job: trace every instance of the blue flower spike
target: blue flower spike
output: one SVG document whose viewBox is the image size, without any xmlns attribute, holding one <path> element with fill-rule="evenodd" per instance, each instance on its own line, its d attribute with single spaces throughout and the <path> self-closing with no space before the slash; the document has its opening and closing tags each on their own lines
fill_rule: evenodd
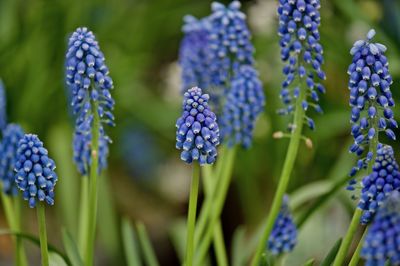
<svg viewBox="0 0 400 266">
<path fill-rule="evenodd" d="M 362 209 L 363 212 L 360 223 L 364 224 L 368 224 L 387 197 L 392 191 L 400 189 L 400 178 L 399 167 L 395 159 L 393 150 L 391 146 L 379 144 L 378 147 L 376 159 L 372 169 L 372 173 L 364 177 L 360 182 L 361 192 L 359 199 L 358 208 Z M 353 179 L 349 185 L 349 190 L 355 190 L 357 182 Z"/>
<path fill-rule="evenodd" d="M 288 253 L 292 251 L 297 243 L 297 229 L 292 217 L 288 204 L 288 197 L 289 196 L 285 195 L 283 201 L 280 212 L 276 220 L 271 234 L 268 241 L 268 250 L 274 255 L 279 255 L 284 253 Z"/>
<path fill-rule="evenodd" d="M 366 260 L 365 266 L 380 266 L 389 265 L 385 263 L 389 261 L 391 265 L 400 265 L 400 193 L 397 191 L 393 191 L 387 198 L 384 203 L 379 209 L 368 231 L 361 252 L 361 257 Z"/>
<path fill-rule="evenodd" d="M 263 111 L 265 103 L 265 98 L 261 82 L 259 79 L 258 72 L 250 65 L 243 65 L 235 72 L 231 85 L 231 89 L 228 94 L 221 118 L 221 135 L 223 140 L 227 142 L 229 146 L 240 144 L 245 148 L 251 147 L 253 131 L 257 118 Z"/>
<path fill-rule="evenodd" d="M 20 139 L 24 136 L 24 132 L 20 126 L 16 124 L 8 124 L 3 131 L 3 138 L 0 145 L 0 176 L 3 186 L 3 191 L 8 195 L 16 195 L 17 192 L 17 188 L 15 180 L 15 174 L 14 170 L 15 164 L 17 160 L 17 151 Z"/>
<path fill-rule="evenodd" d="M 373 138 L 377 138 L 380 132 L 384 132 L 391 139 L 395 141 L 396 137 L 393 131 L 399 126 L 394 118 L 392 108 L 395 103 L 389 86 L 393 83 L 388 67 L 388 61 L 385 55 L 386 48 L 383 44 L 371 42 L 376 32 L 373 29 L 368 32 L 366 40 L 359 40 L 355 42 L 350 52 L 353 57 L 352 62 L 347 70 L 350 77 L 348 86 L 350 91 L 350 99 L 349 103 L 352 108 L 350 120 L 352 124 L 351 134 L 354 136 L 354 143 L 349 150 L 359 156 L 362 155 Z M 359 170 L 365 166 L 365 164 L 361 167 L 354 167 L 350 175 L 354 175 Z"/>
<path fill-rule="evenodd" d="M 179 57 L 179 63 L 181 67 L 182 89 L 181 87 L 182 94 L 192 87 L 197 86 L 201 88 L 209 88 L 210 80 L 210 76 L 208 72 L 208 56 L 207 52 L 208 44 L 208 40 L 207 19 L 199 20 L 192 16 L 188 15 L 184 17 L 184 25 L 182 29 L 184 36 L 180 44 Z"/>
<path fill-rule="evenodd" d="M 46 148 L 44 148 L 43 143 L 36 135 L 30 134 L 25 134 L 22 139 L 20 139 L 17 152 L 17 161 L 15 164 L 15 181 L 18 187 L 22 192 L 23 198 L 29 202 L 29 208 L 35 208 L 37 201 L 45 202 L 50 205 L 54 205 L 54 188 L 58 178 L 54 170 L 56 167 L 54 161 L 48 156 L 48 152 Z"/>
<path fill-rule="evenodd" d="M 114 116 L 112 112 L 115 102 L 111 95 L 111 89 L 113 89 L 113 82 L 109 74 L 108 68 L 105 64 L 105 59 L 103 54 L 93 33 L 85 27 L 76 30 L 69 39 L 66 57 L 66 82 L 71 92 L 73 112 L 76 116 L 76 126 L 74 134 L 74 159 L 80 173 L 87 176 L 90 161 L 91 163 L 91 148 L 92 130 L 95 112 L 97 112 L 100 122 L 99 132 L 100 136 L 99 145 L 99 171 L 106 166 L 106 159 L 108 155 L 108 145 L 111 141 L 105 132 L 104 125 L 114 126 Z"/>
<path fill-rule="evenodd" d="M 0 129 L 3 130 L 4 130 L 7 124 L 7 120 L 6 103 L 6 98 L 4 85 L 1 79 L 0 80 Z"/>
<path fill-rule="evenodd" d="M 278 114 L 283 115 L 293 115 L 295 108 L 295 102 L 300 94 L 300 88 L 293 85 L 298 81 L 303 80 L 307 88 L 307 97 L 302 103 L 302 107 L 306 112 L 311 107 L 318 113 L 322 113 L 322 109 L 318 103 L 319 99 L 318 93 L 325 93 L 325 87 L 319 82 L 327 77 L 321 67 L 324 61 L 322 47 L 320 43 L 320 35 L 318 29 L 320 25 L 320 0 L 311 0 L 307 1 L 301 0 L 297 1 L 293 0 L 280 0 L 278 9 L 279 21 L 279 28 L 278 32 L 280 37 L 281 54 L 281 58 L 285 63 L 283 74 L 287 77 L 282 84 L 280 96 L 285 107 L 278 110 Z M 315 125 L 311 118 L 306 117 L 305 123 L 309 128 L 314 129 Z M 289 125 L 289 131 L 294 129 Z"/>
<path fill-rule="evenodd" d="M 182 150 L 181 155 L 181 159 L 187 163 L 191 164 L 194 161 L 198 161 L 200 165 L 208 164 L 212 164 L 215 162 L 217 155 L 217 146 L 220 142 L 219 137 L 219 129 L 216 116 L 210 109 L 208 104 L 209 96 L 208 94 L 203 94 L 201 89 L 197 87 L 193 87 L 187 91 L 184 95 L 182 116 L 176 121 L 176 148 Z"/>
</svg>

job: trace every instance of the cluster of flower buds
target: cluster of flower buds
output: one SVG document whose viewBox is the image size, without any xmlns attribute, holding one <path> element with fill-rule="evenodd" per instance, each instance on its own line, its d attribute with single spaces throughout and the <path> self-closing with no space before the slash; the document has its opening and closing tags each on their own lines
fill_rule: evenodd
<svg viewBox="0 0 400 266">
<path fill-rule="evenodd" d="M 181 155 L 181 159 L 189 164 L 197 160 L 201 165 L 214 163 L 217 155 L 217 145 L 219 145 L 219 130 L 215 115 L 208 106 L 209 94 L 203 94 L 201 89 L 197 87 L 193 87 L 187 91 L 184 95 L 182 116 L 176 121 L 176 148 L 182 150 Z"/>
<path fill-rule="evenodd" d="M 320 4 L 320 0 L 280 0 L 278 9 L 279 21 L 279 28 L 278 32 L 280 37 L 281 54 L 281 58 L 286 64 L 282 70 L 286 78 L 282 84 L 282 88 L 280 96 L 286 107 L 277 111 L 282 115 L 288 115 L 293 114 L 295 107 L 295 103 L 300 94 L 300 84 L 304 84 L 307 88 L 306 96 L 302 101 L 302 107 L 306 112 L 310 106 L 314 108 L 316 112 L 322 113 L 322 110 L 318 103 L 319 99 L 318 93 L 324 93 L 326 88 L 317 80 L 325 80 L 325 74 L 321 67 L 323 63 L 323 49 L 319 42 L 320 38 L 319 30 L 320 22 L 320 16 L 319 12 Z M 314 122 L 311 118 L 306 117 L 305 122 L 312 130 L 315 126 Z M 289 124 L 289 131 L 294 130 L 293 125 Z M 308 101 L 310 97 L 312 101 Z"/>
</svg>

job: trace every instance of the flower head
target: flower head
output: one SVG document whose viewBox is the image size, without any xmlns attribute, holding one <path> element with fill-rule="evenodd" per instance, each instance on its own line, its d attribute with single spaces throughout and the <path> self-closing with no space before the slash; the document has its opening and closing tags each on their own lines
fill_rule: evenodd
<svg viewBox="0 0 400 266">
<path fill-rule="evenodd" d="M 112 113 L 114 102 L 110 92 L 113 87 L 113 81 L 109 75 L 109 71 L 105 63 L 104 55 L 102 53 L 93 33 L 86 28 L 79 28 L 69 37 L 68 50 L 66 56 L 66 81 L 71 93 L 73 111 L 76 116 L 76 124 L 74 142 L 74 157 L 77 163 L 80 172 L 86 172 L 88 165 L 84 165 L 91 161 L 90 159 L 91 153 L 87 153 L 91 146 L 91 137 L 94 120 L 94 115 L 98 115 L 100 122 L 100 147 L 103 146 L 103 151 L 100 151 L 100 160 L 106 158 L 108 147 L 104 147 L 109 142 L 103 128 L 104 124 L 114 126 L 114 116 Z M 106 164 L 100 162 L 100 169 Z M 79 154 L 79 152 L 87 152 L 84 154 Z"/>
<path fill-rule="evenodd" d="M 254 49 L 250 39 L 251 39 L 251 35 L 246 23 L 246 15 L 239 10 L 241 5 L 239 1 L 233 1 L 227 6 L 217 2 L 212 2 L 212 14 L 208 17 L 209 25 L 208 37 L 209 41 L 208 56 L 209 54 L 209 66 L 211 74 L 211 84 L 214 90 L 218 88 L 226 91 L 231 79 L 231 73 L 235 65 L 248 64 L 252 65 L 254 61 L 253 56 Z"/>
<path fill-rule="evenodd" d="M 50 205 L 54 205 L 54 188 L 58 178 L 54 170 L 56 167 L 54 161 L 48 157 L 48 151 L 43 146 L 43 144 L 36 135 L 30 134 L 25 134 L 22 139 L 20 139 L 17 152 L 17 161 L 15 164 L 15 181 L 18 187 L 23 193 L 23 198 L 28 201 L 30 208 L 35 208 L 37 200 L 41 201 L 45 201 Z"/>
<path fill-rule="evenodd" d="M 277 255 L 285 253 L 291 252 L 295 246 L 297 242 L 297 229 L 289 210 L 288 202 L 288 198 L 289 197 L 285 196 L 282 204 L 280 212 L 276 220 L 271 234 L 268 241 L 268 248 L 272 254 Z"/>
<path fill-rule="evenodd" d="M 183 27 L 184 37 L 181 42 L 179 53 L 179 61 L 182 71 L 181 75 L 182 79 L 182 93 L 195 86 L 198 86 L 202 88 L 209 88 L 210 80 L 210 76 L 208 72 L 208 65 L 207 54 L 208 42 L 207 19 L 199 20 L 192 16 L 188 15 L 184 17 L 184 25 Z"/>
<path fill-rule="evenodd" d="M 400 193 L 397 191 L 393 191 L 387 198 L 383 206 L 379 208 L 376 216 L 375 216 L 366 236 L 361 252 L 361 256 L 366 260 L 366 266 L 382 266 L 387 265 L 386 262 L 389 261 L 391 265 L 400 265 Z"/>
<path fill-rule="evenodd" d="M 263 89 L 256 70 L 250 65 L 242 65 L 235 73 L 231 83 L 231 89 L 228 94 L 221 118 L 221 134 L 223 139 L 228 141 L 229 145 L 240 144 L 246 148 L 251 145 L 254 126 L 259 114 L 263 111 L 265 100 Z"/>
<path fill-rule="evenodd" d="M 188 163 L 198 160 L 201 165 L 206 164 L 212 164 L 216 160 L 217 152 L 216 146 L 219 145 L 219 130 L 215 115 L 208 106 L 209 94 L 203 94 L 201 89 L 197 87 L 193 87 L 187 91 L 184 95 L 182 116 L 177 120 L 176 125 L 177 130 L 176 133 L 176 148 L 182 150 L 181 155 L 182 160 Z"/>
<path fill-rule="evenodd" d="M 8 124 L 3 131 L 3 137 L 2 141 L 0 145 L 0 177 L 3 184 L 3 189 L 6 194 L 11 195 L 15 195 L 17 191 L 15 180 L 15 176 L 14 167 L 17 160 L 17 152 L 18 146 L 20 139 L 24 136 L 24 132 L 20 126 L 16 124 Z"/>
<path fill-rule="evenodd" d="M 307 110 L 310 106 L 314 108 L 316 112 L 321 113 L 322 109 L 318 104 L 319 98 L 318 93 L 325 93 L 323 85 L 319 83 L 319 79 L 325 79 L 325 74 L 321 67 L 323 61 L 323 48 L 319 42 L 320 36 L 318 29 L 320 24 L 320 16 L 319 12 L 320 4 L 320 0 L 280 0 L 278 9 L 279 21 L 279 28 L 278 32 L 280 37 L 281 54 L 281 58 L 286 64 L 282 71 L 286 77 L 282 85 L 281 96 L 282 102 L 287 106 L 277 112 L 282 115 L 291 114 L 294 112 L 294 105 L 295 99 L 299 97 L 300 92 L 300 88 L 293 86 L 295 80 L 299 79 L 304 81 L 308 90 L 307 94 L 311 98 L 312 102 L 308 102 L 307 98 L 302 101 L 302 109 Z M 315 127 L 312 118 L 307 118 L 306 121 L 311 130 Z"/>
<path fill-rule="evenodd" d="M 352 107 L 351 118 L 352 127 L 351 132 L 354 138 L 354 143 L 350 148 L 350 152 L 362 155 L 367 146 L 373 138 L 377 138 L 380 131 L 384 131 L 389 138 L 395 140 L 395 135 L 392 129 L 397 128 L 397 123 L 393 116 L 393 112 L 391 108 L 394 104 L 390 87 L 393 81 L 388 69 L 388 61 L 384 54 L 386 47 L 379 43 L 370 42 L 375 34 L 375 30 L 370 30 L 365 40 L 356 41 L 350 52 L 353 56 L 352 62 L 348 69 L 348 73 L 350 77 L 349 83 L 350 97 L 350 106 Z M 361 168 L 356 166 L 351 173 L 352 176 Z"/>
<path fill-rule="evenodd" d="M 4 85 L 1 79 L 0 80 L 0 129 L 2 130 L 6 127 L 7 123 L 6 104 L 6 98 Z"/>
<path fill-rule="evenodd" d="M 358 207 L 364 211 L 360 223 L 365 224 L 369 223 L 374 215 L 390 193 L 395 190 L 400 190 L 400 178 L 399 167 L 395 159 L 393 150 L 391 146 L 379 144 L 378 147 L 376 159 L 372 169 L 372 173 L 364 177 L 360 183 L 361 187 L 361 194 L 359 200 Z M 356 183 L 356 180 L 350 185 L 350 189 L 353 190 Z"/>
</svg>

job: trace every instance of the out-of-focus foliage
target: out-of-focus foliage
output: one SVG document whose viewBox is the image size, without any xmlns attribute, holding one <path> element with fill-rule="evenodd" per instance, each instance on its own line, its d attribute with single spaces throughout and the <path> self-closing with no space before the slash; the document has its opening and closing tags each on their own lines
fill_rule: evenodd
<svg viewBox="0 0 400 266">
<path fill-rule="evenodd" d="M 93 30 L 106 57 L 115 88 L 112 92 L 116 103 L 115 113 L 117 126 L 109 131 L 114 143 L 110 145 L 110 159 L 107 180 L 118 214 L 144 222 L 155 244 L 158 259 L 165 265 L 177 265 L 177 256 L 167 235 L 174 222 L 186 212 L 190 168 L 179 160 L 179 153 L 175 148 L 175 122 L 181 107 L 179 72 L 177 57 L 183 16 L 190 13 L 200 18 L 209 14 L 211 1 L 177 0 L 51 0 L 2 0 L 0 4 L 0 75 L 6 87 L 8 121 L 21 123 L 25 131 L 39 134 L 57 163 L 59 178 L 56 205 L 50 209 L 49 222 L 50 241 L 61 247 L 61 226 L 65 224 L 72 233 L 76 227 L 80 179 L 72 163 L 72 144 L 66 149 L 71 140 L 73 121 L 70 116 L 64 76 L 64 62 L 68 35 L 78 26 L 86 26 Z M 315 147 L 311 150 L 302 145 L 290 187 L 290 193 L 307 183 L 328 178 L 340 178 L 350 170 L 347 163 L 344 170 L 333 163 L 340 158 L 356 159 L 346 153 L 350 129 L 346 70 L 351 58 L 349 51 L 354 41 L 364 37 L 369 28 L 377 30 L 376 41 L 386 44 L 390 70 L 395 83 L 391 87 L 395 101 L 400 99 L 400 3 L 395 0 L 321 0 L 321 42 L 324 49 L 327 94 L 320 98 L 325 116 L 313 116 L 318 130 L 305 132 L 312 140 Z M 255 1 L 243 1 L 243 9 L 247 16 L 256 49 L 255 59 L 266 94 L 266 109 L 256 125 L 254 141 L 251 150 L 239 152 L 235 167 L 233 182 L 222 217 L 227 246 L 231 246 L 232 235 L 237 226 L 246 223 L 247 229 L 253 232 L 267 213 L 286 150 L 287 141 L 271 139 L 272 133 L 285 127 L 288 120 L 275 114 L 280 106 L 279 92 L 283 78 L 278 45 L 276 7 L 277 1 L 259 0 Z M 305 261 L 311 257 L 321 261 L 346 227 L 348 219 L 349 193 L 344 192 L 312 218 L 299 233 L 299 243 L 287 261 Z M 99 230 L 104 237 L 99 238 L 98 259 L 106 265 L 122 249 L 118 247 L 118 238 L 107 244 L 107 232 L 121 232 L 109 224 L 118 224 L 118 219 L 100 219 Z M 11 261 L 10 240 L 0 238 L 0 265 Z M 38 250 L 29 245 L 30 257 L 36 258 Z M 399 150 L 393 141 L 385 139 L 386 143 L 393 144 L 397 159 Z M 27 229 L 34 232 L 35 224 L 25 223 Z M 27 210 L 25 221 L 36 214 Z M 395 117 L 399 117 L 400 109 L 394 107 Z M 99 211 L 106 216 L 114 210 Z M 0 226 L 6 225 L 3 218 Z"/>
</svg>

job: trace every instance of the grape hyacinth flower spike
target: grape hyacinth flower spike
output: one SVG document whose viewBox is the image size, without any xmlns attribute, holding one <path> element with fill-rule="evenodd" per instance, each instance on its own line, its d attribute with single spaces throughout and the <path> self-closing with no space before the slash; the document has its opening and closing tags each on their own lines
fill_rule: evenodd
<svg viewBox="0 0 400 266">
<path fill-rule="evenodd" d="M 17 191 L 17 186 L 15 180 L 15 175 L 14 168 L 17 161 L 17 152 L 19 144 L 20 139 L 24 136 L 24 132 L 20 126 L 16 124 L 8 124 L 3 131 L 3 138 L 0 145 L 0 176 L 3 186 L 3 191 L 8 195 L 16 195 Z"/>
<path fill-rule="evenodd" d="M 184 95 L 182 116 L 176 121 L 176 148 L 181 150 L 181 159 L 189 164 L 193 164 L 193 175 L 191 183 L 187 227 L 187 240 L 185 261 L 185 265 L 190 266 L 193 264 L 193 257 L 195 248 L 194 243 L 194 239 L 196 215 L 198 190 L 200 175 L 200 166 L 207 164 L 213 164 L 217 156 L 217 145 L 219 145 L 219 130 L 216 115 L 210 109 L 208 104 L 209 94 L 203 94 L 201 89 L 197 87 L 193 87 L 187 91 Z"/>
<path fill-rule="evenodd" d="M 359 198 L 358 208 L 364 211 L 361 217 L 361 223 L 365 224 L 369 223 L 386 198 L 392 191 L 400 189 L 400 176 L 399 167 L 395 159 L 393 150 L 391 146 L 379 144 L 375 161 L 372 168 L 372 172 L 368 175 L 364 177 L 360 183 L 361 187 L 361 194 Z M 355 190 L 355 185 L 350 185 L 351 190 Z"/>
<path fill-rule="evenodd" d="M 319 12 L 320 4 L 319 0 L 306 1 L 302 0 L 297 1 L 289 0 L 280 0 L 278 9 L 279 21 L 279 28 L 278 32 L 280 37 L 281 55 L 281 59 L 286 63 L 283 69 L 283 72 L 286 78 L 282 84 L 282 89 L 280 95 L 282 101 L 286 106 L 285 108 L 278 110 L 278 114 L 285 115 L 294 115 L 297 101 L 305 113 L 311 107 L 318 113 L 322 113 L 322 109 L 318 103 L 319 99 L 318 93 L 324 93 L 325 89 L 319 80 L 323 80 L 327 77 L 321 67 L 324 61 L 323 54 L 323 49 L 320 43 L 320 35 L 318 29 L 320 25 L 320 16 Z M 306 116 L 304 122 L 313 130 L 315 125 L 313 120 Z M 289 131 L 293 131 L 297 125 L 289 124 Z M 296 80 L 300 85 L 295 85 Z M 301 83 L 307 88 L 302 88 Z M 302 91 L 306 89 L 306 93 Z M 310 96 L 310 100 L 306 99 Z"/>
<path fill-rule="evenodd" d="M 39 227 L 40 241 L 42 261 L 42 266 L 49 266 L 49 261 L 47 243 L 47 238 L 45 216 L 45 203 L 52 206 L 54 203 L 54 188 L 58 179 L 58 178 L 55 172 L 55 164 L 53 160 L 49 158 L 47 149 L 43 145 L 43 144 L 37 136 L 32 134 L 26 134 L 20 139 L 17 152 L 17 161 L 15 164 L 15 180 L 19 189 L 22 191 L 23 198 L 29 202 L 29 207 L 32 208 L 36 207 L 37 211 L 37 216 Z"/>
<path fill-rule="evenodd" d="M 85 27 L 77 29 L 70 37 L 68 44 L 68 50 L 66 56 L 66 81 L 71 93 L 73 111 L 76 116 L 76 124 L 74 136 L 74 158 L 80 172 L 84 175 L 89 175 L 90 179 L 88 182 L 86 177 L 82 179 L 82 186 L 86 187 L 89 181 L 89 186 L 88 191 L 82 189 L 82 193 L 88 193 L 88 197 L 84 197 L 88 202 L 81 205 L 88 209 L 81 212 L 88 216 L 85 218 L 86 224 L 80 228 L 83 250 L 85 261 L 85 265 L 93 265 L 94 261 L 94 249 L 97 215 L 97 180 L 99 173 L 106 165 L 106 159 L 108 152 L 107 144 L 111 141 L 104 131 L 104 125 L 114 126 L 114 116 L 112 112 L 114 105 L 114 101 L 111 95 L 111 89 L 113 89 L 113 82 L 109 74 L 109 70 L 105 63 L 105 58 L 93 33 Z"/>
<path fill-rule="evenodd" d="M 187 91 L 184 95 L 182 116 L 176 121 L 176 148 L 181 150 L 181 159 L 187 163 L 191 163 L 194 161 L 198 161 L 200 165 L 208 164 L 212 164 L 215 162 L 217 154 L 217 145 L 219 145 L 219 129 L 216 116 L 208 106 L 209 94 L 203 94 L 201 89 L 197 87 L 193 87 Z"/>
<path fill-rule="evenodd" d="M 237 70 L 232 81 L 230 93 L 229 91 L 221 118 L 221 135 L 223 140 L 227 142 L 229 146 L 240 144 L 245 148 L 249 148 L 252 141 L 253 130 L 258 116 L 262 113 L 265 102 L 265 98 L 261 82 L 257 72 L 251 65 L 242 65 Z"/>
<path fill-rule="evenodd" d="M 400 193 L 397 191 L 393 191 L 387 198 L 384 203 L 379 209 L 368 231 L 361 251 L 361 255 L 366 261 L 366 266 L 400 265 Z M 385 263 L 389 262 L 389 264 Z"/>
<path fill-rule="evenodd" d="M 288 204 L 288 196 L 285 195 L 280 212 L 276 220 L 271 234 L 268 241 L 268 250 L 274 255 L 279 255 L 283 253 L 287 253 L 292 251 L 295 246 L 297 242 L 297 229 L 292 217 Z"/>
<path fill-rule="evenodd" d="M 379 132 L 385 132 L 390 139 L 395 140 L 396 138 L 393 130 L 399 126 L 394 118 L 392 108 L 395 103 L 389 86 L 393 83 L 388 67 L 388 61 L 384 54 L 387 48 L 382 44 L 371 42 L 375 34 L 375 30 L 369 30 L 366 40 L 360 40 L 355 42 L 350 52 L 353 56 L 352 62 L 348 69 L 348 73 L 350 77 L 349 84 L 350 95 L 351 117 L 352 128 L 351 133 L 354 138 L 354 143 L 350 148 L 350 152 L 361 156 L 367 148 L 367 157 L 359 160 L 357 164 L 352 170 L 350 174 L 353 177 L 359 169 L 365 168 L 368 163 L 375 155 L 373 152 L 378 144 L 378 136 Z"/>
</svg>

